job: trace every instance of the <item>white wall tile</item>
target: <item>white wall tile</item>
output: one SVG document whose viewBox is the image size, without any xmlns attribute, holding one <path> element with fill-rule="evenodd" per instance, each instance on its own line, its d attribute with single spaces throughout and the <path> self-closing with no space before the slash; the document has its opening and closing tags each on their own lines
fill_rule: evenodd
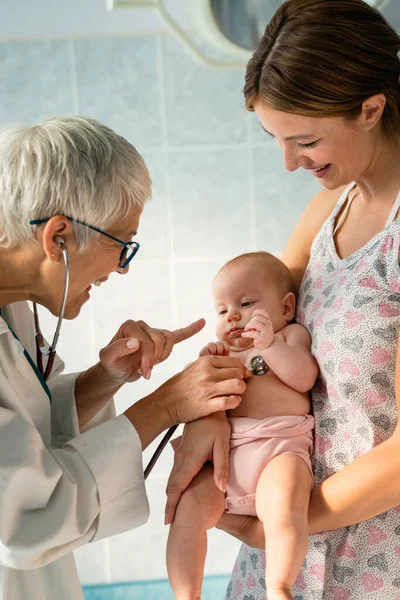
<svg viewBox="0 0 400 600">
<path fill-rule="evenodd" d="M 0 67 L 1 71 L 0 86 L 0 124 L 17 123 L 23 123 L 32 124 L 47 117 L 66 114 L 73 112 L 73 93 L 71 85 L 71 66 L 67 40 L 43 40 L 41 41 L 16 41 L 0 42 Z"/>
<path fill-rule="evenodd" d="M 156 62 L 156 37 L 131 37 L 74 40 L 74 45 L 80 114 L 95 117 L 113 128 L 140 149 L 144 145 L 157 147 L 161 142 L 160 109 L 160 85 Z"/>
<path fill-rule="evenodd" d="M 246 149 L 240 148 L 222 150 L 213 150 L 171 153 L 169 159 L 171 205 L 173 224 L 174 252 L 177 257 L 216 257 L 248 251 L 251 244 L 250 225 L 249 184 L 249 163 Z"/>
<path fill-rule="evenodd" d="M 196 62 L 189 53 L 184 51 L 181 44 L 169 35 L 162 38 L 165 81 L 165 98 L 167 121 L 168 141 L 173 146 L 240 143 L 246 141 L 247 135 L 244 118 L 243 99 L 241 90 L 243 86 L 244 70 L 216 69 L 203 66 Z"/>
<path fill-rule="evenodd" d="M 82 584 L 86 585 L 102 583 L 109 583 L 110 579 L 109 572 L 109 559 L 108 540 L 102 540 L 88 544 L 76 550 L 74 553 L 77 565 L 79 576 Z"/>
</svg>

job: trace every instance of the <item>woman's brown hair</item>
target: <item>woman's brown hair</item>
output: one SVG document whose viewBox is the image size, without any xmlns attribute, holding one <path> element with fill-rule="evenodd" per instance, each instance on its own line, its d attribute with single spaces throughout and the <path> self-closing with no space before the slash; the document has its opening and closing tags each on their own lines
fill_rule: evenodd
<svg viewBox="0 0 400 600">
<path fill-rule="evenodd" d="M 254 103 L 258 101 L 276 110 L 314 117 L 332 117 L 339 116 L 354 120 L 359 114 L 364 101 L 372 95 L 383 93 L 387 101 L 382 118 L 383 131 L 388 137 L 397 136 L 400 131 L 400 37 L 379 12 L 362 0 L 287 0 L 275 13 L 247 66 L 244 91 L 247 110 L 254 110 Z"/>
</svg>

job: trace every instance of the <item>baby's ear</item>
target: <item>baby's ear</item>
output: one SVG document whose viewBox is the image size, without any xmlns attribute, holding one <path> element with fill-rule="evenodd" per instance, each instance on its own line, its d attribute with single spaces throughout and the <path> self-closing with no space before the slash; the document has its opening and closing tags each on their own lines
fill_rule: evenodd
<svg viewBox="0 0 400 600">
<path fill-rule="evenodd" d="M 293 319 L 295 314 L 296 302 L 295 296 L 292 292 L 288 292 L 282 299 L 282 306 L 283 314 L 287 322 L 290 323 Z"/>
</svg>

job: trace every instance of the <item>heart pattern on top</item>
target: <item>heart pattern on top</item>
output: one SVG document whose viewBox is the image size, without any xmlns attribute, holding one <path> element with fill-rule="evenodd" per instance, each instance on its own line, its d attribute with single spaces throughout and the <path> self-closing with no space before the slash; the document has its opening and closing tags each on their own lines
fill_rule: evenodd
<svg viewBox="0 0 400 600">
<path fill-rule="evenodd" d="M 312 337 L 312 351 L 320 366 L 320 377 L 312 392 L 312 403 L 316 426 L 313 460 L 313 468 L 316 486 L 389 437 L 396 426 L 396 409 L 394 403 L 394 371 L 400 325 L 400 277 L 398 271 L 398 259 L 400 243 L 400 228 L 396 227 L 377 235 L 376 240 L 347 259 L 339 260 L 332 246 L 331 234 L 332 215 L 321 229 L 315 241 L 298 299 L 298 315 Z M 339 530 L 310 536 L 306 562 L 296 581 L 297 600 L 400 600 L 400 507 L 392 509 L 373 518 Z M 259 560 L 264 554 L 252 549 L 246 559 L 247 571 L 242 579 L 243 564 L 234 576 L 245 584 L 235 600 L 249 600 L 252 594 L 259 600 L 264 574 Z M 246 588 L 247 581 L 253 586 L 252 572 L 257 588 Z M 231 596 L 238 590 L 233 586 Z"/>
</svg>

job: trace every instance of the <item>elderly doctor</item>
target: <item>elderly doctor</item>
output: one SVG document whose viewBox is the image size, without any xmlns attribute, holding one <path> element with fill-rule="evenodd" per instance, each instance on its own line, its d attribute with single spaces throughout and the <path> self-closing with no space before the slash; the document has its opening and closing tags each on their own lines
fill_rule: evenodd
<svg viewBox="0 0 400 600">
<path fill-rule="evenodd" d="M 27 301 L 42 305 L 60 318 L 74 319 L 89 298 L 91 283 L 104 282 L 113 271 L 126 274 L 139 245 L 130 239 L 136 234 L 143 207 L 151 192 L 151 181 L 142 157 L 126 140 L 96 121 L 80 117 L 53 118 L 35 127 L 10 127 L 0 134 L 0 549 L 0 598 L 4 600 L 74 600 L 83 598 L 72 553 L 80 545 L 142 525 L 149 515 L 142 466 L 142 451 L 166 428 L 239 405 L 247 374 L 237 359 L 209 356 L 201 358 L 116 418 L 111 399 L 124 383 L 150 376 L 152 367 L 167 358 L 175 344 L 197 333 L 205 325 L 202 320 L 174 332 L 152 328 L 143 322 L 125 321 L 107 347 L 101 350 L 99 363 L 79 375 L 60 374 L 64 366 L 55 355 L 56 333 L 50 353 Z"/>
</svg>

